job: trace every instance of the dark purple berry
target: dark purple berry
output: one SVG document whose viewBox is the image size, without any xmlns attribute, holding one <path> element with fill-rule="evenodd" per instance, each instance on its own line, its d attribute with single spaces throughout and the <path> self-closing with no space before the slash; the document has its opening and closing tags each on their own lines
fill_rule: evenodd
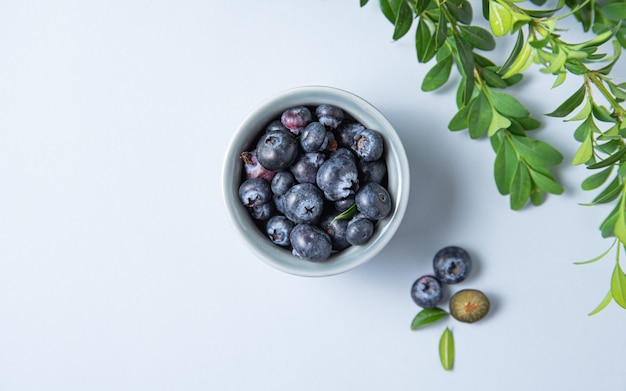
<svg viewBox="0 0 626 391">
<path fill-rule="evenodd" d="M 248 208 L 249 213 L 254 219 L 263 221 L 269 219 L 274 214 L 275 208 L 275 204 L 272 202 L 266 202 L 266 203 L 255 205 Z"/>
<path fill-rule="evenodd" d="M 321 191 L 315 185 L 308 183 L 296 184 L 291 188 L 281 197 L 283 202 L 282 206 L 283 212 L 289 219 L 296 223 L 312 223 L 317 222 L 323 213 L 324 205 L 324 198 Z"/>
<path fill-rule="evenodd" d="M 343 120 L 344 116 L 343 110 L 341 108 L 331 105 L 326 104 L 322 104 L 316 107 L 315 113 L 318 118 L 319 122 L 328 127 L 332 129 L 336 128 L 340 125 Z"/>
<path fill-rule="evenodd" d="M 388 192 L 383 186 L 374 182 L 369 182 L 362 186 L 356 194 L 355 197 L 355 202 L 357 206 L 357 210 L 371 220 L 380 220 L 388 216 L 391 211 L 392 206 L 390 194 Z"/>
<path fill-rule="evenodd" d="M 272 242 L 280 246 L 287 247 L 291 244 L 289 238 L 291 231 L 294 227 L 294 223 L 284 216 L 280 215 L 275 215 L 268 220 L 266 226 L 266 233 Z"/>
<path fill-rule="evenodd" d="M 333 250 L 338 251 L 342 250 L 350 246 L 350 244 L 346 239 L 346 230 L 348 225 L 349 219 L 336 219 L 337 213 L 334 214 L 330 214 L 326 216 L 322 219 L 320 223 L 320 227 L 328 234 L 331 239 L 332 245 Z"/>
<path fill-rule="evenodd" d="M 336 141 L 340 147 L 348 148 L 352 148 L 355 142 L 356 136 L 366 128 L 363 125 L 357 122 L 343 122 L 336 130 Z"/>
<path fill-rule="evenodd" d="M 287 190 L 297 183 L 297 182 L 293 174 L 289 171 L 278 171 L 275 175 L 271 182 L 271 188 L 272 192 L 276 195 L 282 195 L 287 192 Z"/>
<path fill-rule="evenodd" d="M 319 227 L 307 224 L 297 224 L 292 230 L 290 236 L 290 240 L 292 248 L 292 253 L 300 258 L 315 262 L 322 262 L 326 260 L 330 257 L 332 250 L 332 244 L 329 235 L 320 228 Z"/>
<path fill-rule="evenodd" d="M 270 186 L 268 182 L 260 178 L 252 178 L 244 181 L 239 187 L 238 194 L 243 205 L 250 208 L 269 202 L 272 198 L 272 194 Z"/>
<path fill-rule="evenodd" d="M 352 147 L 358 157 L 365 161 L 374 161 L 380 159 L 383 153 L 383 139 L 381 134 L 375 130 L 365 129 L 355 135 L 354 141 L 355 141 Z"/>
<path fill-rule="evenodd" d="M 348 197 L 337 200 L 332 203 L 337 211 L 342 212 L 346 210 L 352 206 L 355 202 L 355 198 L 354 195 L 349 195 Z"/>
<path fill-rule="evenodd" d="M 340 157 L 346 158 L 356 163 L 357 161 L 356 157 L 353 152 L 349 149 L 344 147 L 340 147 L 330 153 L 329 158 Z"/>
<path fill-rule="evenodd" d="M 310 122 L 304 129 L 301 133 L 300 138 L 300 146 L 304 152 L 317 152 L 321 151 L 325 149 L 328 143 L 327 132 L 326 128 L 319 122 Z"/>
<path fill-rule="evenodd" d="M 436 307 L 443 297 L 442 287 L 440 281 L 435 277 L 428 274 L 417 279 L 413 284 L 411 290 L 411 297 L 418 306 L 425 308 L 432 308 Z"/>
<path fill-rule="evenodd" d="M 256 151 L 252 151 L 250 152 L 244 152 L 241 154 L 241 158 L 244 164 L 244 169 L 246 174 L 246 178 L 250 179 L 253 178 L 260 178 L 265 180 L 271 182 L 275 174 L 275 172 L 267 169 L 260 164 L 256 156 Z"/>
<path fill-rule="evenodd" d="M 325 160 L 325 156 L 323 153 L 315 152 L 301 154 L 291 166 L 290 169 L 297 182 L 302 183 L 316 183 L 317 172 Z"/>
<path fill-rule="evenodd" d="M 347 242 L 353 245 L 361 245 L 366 243 L 370 239 L 373 234 L 374 228 L 374 223 L 366 217 L 356 216 L 349 221 L 347 225 L 345 234 Z"/>
<path fill-rule="evenodd" d="M 272 121 L 268 124 L 266 128 L 266 132 L 277 131 L 289 131 L 289 129 L 284 126 L 281 121 L 277 119 Z"/>
<path fill-rule="evenodd" d="M 345 198 L 355 193 L 358 189 L 359 180 L 358 179 L 358 170 L 356 164 L 347 158 L 335 157 L 328 160 L 322 164 L 317 173 L 316 183 L 320 189 L 324 192 L 324 196 L 330 201 L 334 201 Z"/>
<path fill-rule="evenodd" d="M 438 251 L 433 260 L 433 266 L 435 275 L 442 283 L 451 284 L 459 283 L 467 278 L 471 271 L 472 267 L 472 260 L 468 252 L 462 248 L 454 246 L 448 246 Z"/>
<path fill-rule="evenodd" d="M 298 107 L 293 107 L 286 110 L 281 114 L 281 119 L 282 124 L 286 127 L 293 133 L 297 135 L 314 119 L 311 112 L 307 107 L 303 106 L 296 106 Z"/>
<path fill-rule="evenodd" d="M 361 160 L 360 159 L 358 164 L 359 170 L 359 178 L 362 183 L 371 182 L 382 184 L 387 172 L 386 169 L 386 162 L 382 159 L 377 160 L 369 162 Z"/>
<path fill-rule="evenodd" d="M 296 139 L 291 133 L 282 131 L 271 131 L 262 135 L 257 144 L 256 151 L 256 156 L 260 164 L 267 169 L 271 171 L 280 171 L 286 169 L 294 162 L 298 155 L 299 151 L 298 143 Z"/>
</svg>

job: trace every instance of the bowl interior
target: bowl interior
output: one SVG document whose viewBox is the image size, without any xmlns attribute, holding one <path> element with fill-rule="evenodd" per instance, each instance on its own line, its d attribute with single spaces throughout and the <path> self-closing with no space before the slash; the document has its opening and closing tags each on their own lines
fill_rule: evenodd
<svg viewBox="0 0 626 391">
<path fill-rule="evenodd" d="M 402 143 L 392 126 L 384 116 L 370 104 L 361 98 L 344 90 L 321 86 L 294 88 L 275 95 L 264 102 L 246 117 L 236 132 L 226 153 L 223 176 L 223 186 L 225 203 L 228 214 L 235 228 L 257 257 L 274 267 L 285 272 L 297 275 L 310 277 L 327 276 L 342 273 L 360 265 L 374 257 L 389 241 L 397 229 L 405 213 L 408 200 L 409 180 L 409 166 Z M 267 123 L 279 117 L 285 109 L 298 105 L 315 106 L 323 103 L 336 105 L 366 127 L 378 131 L 384 136 L 385 148 L 384 156 L 388 170 L 387 188 L 392 198 L 393 208 L 389 216 L 377 222 L 373 236 L 365 245 L 355 246 L 334 254 L 326 261 L 318 263 L 300 259 L 292 255 L 290 251 L 273 244 L 258 227 L 238 199 L 238 188 L 241 182 L 243 166 L 239 157 L 241 152 L 254 149 L 254 145 Z"/>
</svg>

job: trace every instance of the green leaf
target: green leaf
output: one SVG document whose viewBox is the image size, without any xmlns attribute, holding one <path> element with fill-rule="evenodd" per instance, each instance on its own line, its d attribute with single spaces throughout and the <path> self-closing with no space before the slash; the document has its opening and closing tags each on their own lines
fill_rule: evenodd
<svg viewBox="0 0 626 391">
<path fill-rule="evenodd" d="M 608 85 L 611 92 L 618 100 L 622 101 L 626 100 L 626 91 L 623 90 L 613 83 L 611 82 L 607 82 Z"/>
<path fill-rule="evenodd" d="M 572 161 L 572 165 L 577 165 L 584 164 L 590 160 L 593 156 L 593 148 L 592 139 L 589 137 L 584 140 L 575 154 Z"/>
<path fill-rule="evenodd" d="M 465 40 L 461 39 L 457 39 L 456 42 L 459 56 L 459 60 L 461 64 L 463 72 L 467 78 L 473 78 L 474 74 L 474 69 L 475 63 L 473 54 L 471 48 Z"/>
<path fill-rule="evenodd" d="M 348 208 L 333 218 L 333 222 L 337 220 L 343 220 L 350 219 L 356 215 L 357 211 L 357 207 L 356 203 L 354 203 Z"/>
<path fill-rule="evenodd" d="M 600 225 L 600 229 L 602 237 L 605 238 L 614 237 L 614 230 L 615 222 L 617 219 L 618 212 L 621 205 L 618 204 L 613 210 L 605 219 Z"/>
<path fill-rule="evenodd" d="M 531 117 L 527 117 L 523 118 L 520 118 L 516 119 L 525 130 L 533 130 L 538 129 L 541 125 L 541 123 L 537 120 Z"/>
<path fill-rule="evenodd" d="M 593 103 L 592 106 L 592 113 L 595 118 L 603 122 L 611 123 L 615 123 L 617 121 L 616 118 L 614 118 L 606 107 Z"/>
<path fill-rule="evenodd" d="M 577 107 L 581 104 L 584 98 L 586 93 L 586 89 L 584 83 L 579 89 L 558 107 L 557 109 L 550 113 L 545 115 L 556 117 L 564 117 L 568 115 Z"/>
<path fill-rule="evenodd" d="M 589 114 L 591 113 L 591 103 L 589 99 L 588 99 L 582 109 L 574 116 L 569 119 L 564 120 L 567 122 L 572 121 L 580 121 L 589 118 Z"/>
<path fill-rule="evenodd" d="M 383 14 L 391 23 L 395 25 L 397 11 L 402 3 L 404 3 L 404 0 L 380 0 L 380 7 Z"/>
<path fill-rule="evenodd" d="M 474 139 L 481 137 L 488 131 L 492 118 L 492 108 L 485 94 L 481 91 L 478 97 L 471 106 L 469 116 L 469 129 L 470 137 Z"/>
<path fill-rule="evenodd" d="M 617 239 L 622 243 L 626 243 L 626 220 L 625 211 L 622 204 L 617 213 L 617 217 L 614 228 L 614 233 Z M 619 245 L 618 250 L 619 252 Z M 626 284 L 625 287 L 626 290 Z"/>
<path fill-rule="evenodd" d="M 610 289 L 609 291 L 598 306 L 588 314 L 588 316 L 592 316 L 598 313 L 608 306 L 608 304 L 612 301 L 613 297 Z"/>
<path fill-rule="evenodd" d="M 616 303 L 622 307 L 622 308 L 626 308 L 626 275 L 622 270 L 618 262 L 617 262 L 614 269 L 611 282 L 611 292 L 612 296 Z"/>
<path fill-rule="evenodd" d="M 511 122 L 509 119 L 502 115 L 496 110 L 492 110 L 492 116 L 491 121 L 489 125 L 488 132 L 488 136 L 491 137 L 497 132 L 502 129 L 507 129 L 511 126 Z"/>
<path fill-rule="evenodd" d="M 549 193 L 558 195 L 563 193 L 564 190 L 562 186 L 555 181 L 552 177 L 539 172 L 534 170 L 530 170 L 530 174 L 532 179 L 537 185 L 541 189 Z"/>
<path fill-rule="evenodd" d="M 511 29 L 513 21 L 512 14 L 510 10 L 494 0 L 489 0 L 489 20 L 491 29 L 495 35 L 499 37 L 507 34 Z"/>
<path fill-rule="evenodd" d="M 518 210 L 524 207 L 529 200 L 531 187 L 531 179 L 527 167 L 523 164 L 518 164 L 518 166 L 513 177 L 511 189 L 510 204 L 511 209 Z"/>
<path fill-rule="evenodd" d="M 574 137 L 577 141 L 582 142 L 592 136 L 592 134 L 599 131 L 594 121 L 592 116 L 588 116 L 574 131 Z"/>
<path fill-rule="evenodd" d="M 621 193 L 622 187 L 619 181 L 619 177 L 617 176 L 592 200 L 592 205 L 598 204 L 602 204 L 610 202 L 616 199 Z"/>
<path fill-rule="evenodd" d="M 565 71 L 561 71 L 555 76 L 557 76 L 552 86 L 553 89 L 560 86 L 561 85 L 565 82 L 567 76 L 567 72 Z"/>
<path fill-rule="evenodd" d="M 481 68 L 481 74 L 482 78 L 489 86 L 499 88 L 506 88 L 509 84 L 499 76 L 495 71 L 488 68 Z"/>
<path fill-rule="evenodd" d="M 395 21 L 394 26 L 393 40 L 397 40 L 404 36 L 410 30 L 413 20 L 413 12 L 407 2 L 402 1 L 397 12 Z"/>
<path fill-rule="evenodd" d="M 511 139 L 515 147 L 527 162 L 535 167 L 547 167 L 557 165 L 561 163 L 563 159 L 563 155 L 556 149 L 545 142 L 533 138 L 517 136 L 512 136 Z"/>
<path fill-rule="evenodd" d="M 453 62 L 453 57 L 450 55 L 441 61 L 437 63 L 434 67 L 430 69 L 424 77 L 423 82 L 421 87 L 423 91 L 431 91 L 435 90 L 445 84 L 449 78 Z"/>
<path fill-rule="evenodd" d="M 431 2 L 431 0 L 417 0 L 416 2 L 415 9 L 415 13 L 418 15 L 420 15 L 427 9 Z"/>
<path fill-rule="evenodd" d="M 600 8 L 601 12 L 608 18 L 617 21 L 621 21 L 626 19 L 626 5 L 622 2 L 619 1 L 614 3 L 606 5 Z"/>
<path fill-rule="evenodd" d="M 466 24 L 470 24 L 472 20 L 473 13 L 470 1 L 465 0 L 461 1 L 459 5 L 456 5 L 450 2 L 446 2 L 445 4 L 448 10 L 453 17 L 461 23 Z"/>
<path fill-rule="evenodd" d="M 454 357 L 455 353 L 453 336 L 451 331 L 447 326 L 440 339 L 439 346 L 439 354 L 441 363 L 443 368 L 448 371 L 452 369 L 454 361 Z"/>
<path fill-rule="evenodd" d="M 523 118 L 528 116 L 529 114 L 528 110 L 514 97 L 506 93 L 490 90 L 490 96 L 496 110 L 505 115 L 515 118 Z"/>
<path fill-rule="evenodd" d="M 465 40 L 472 46 L 477 49 L 488 51 L 494 49 L 496 45 L 495 41 L 492 35 L 488 31 L 483 28 L 476 26 L 459 26 L 461 37 Z"/>
<path fill-rule="evenodd" d="M 586 178 L 581 184 L 581 188 L 584 190 L 593 190 L 599 187 L 606 182 L 613 169 L 613 166 L 610 166 L 605 169 Z"/>
<path fill-rule="evenodd" d="M 606 256 L 611 250 L 615 245 L 617 242 L 617 240 L 615 240 L 608 249 L 601 254 L 589 260 L 585 261 L 578 262 L 574 262 L 574 264 L 579 265 L 581 265 L 593 263 L 598 261 Z"/>
<path fill-rule="evenodd" d="M 424 20 L 424 18 L 420 18 L 416 30 L 415 42 L 417 55 L 419 63 L 424 63 L 428 61 L 432 56 L 432 55 L 428 59 L 428 46 L 431 39 L 431 32 L 427 24 Z"/>
<path fill-rule="evenodd" d="M 453 117 L 448 125 L 449 130 L 453 131 L 457 131 L 462 130 L 468 128 L 469 124 L 469 115 L 472 101 L 471 103 L 462 107 Z"/>
<path fill-rule="evenodd" d="M 515 61 L 519 55 L 521 51 L 524 46 L 524 36 L 522 30 L 519 30 L 517 37 L 516 42 L 509 56 L 498 72 L 503 75 L 511 66 Z"/>
<path fill-rule="evenodd" d="M 444 12 L 440 12 L 439 19 L 436 32 L 437 40 L 437 45 L 436 47 L 438 48 L 443 46 L 447 38 L 447 26 L 448 20 L 447 22 L 446 16 Z"/>
<path fill-rule="evenodd" d="M 433 323 L 443 318 L 449 313 L 442 309 L 436 307 L 434 308 L 425 308 L 416 315 L 412 321 L 411 326 L 411 330 L 415 331 Z"/>
<path fill-rule="evenodd" d="M 516 153 L 509 141 L 505 140 L 498 149 L 494 163 L 494 178 L 499 192 L 503 195 L 510 194 L 512 182 L 515 173 L 519 164 L 519 161 Z"/>
<path fill-rule="evenodd" d="M 361 7 L 365 6 L 368 2 L 368 0 L 360 0 L 360 5 Z"/>
<path fill-rule="evenodd" d="M 544 198 L 544 194 L 539 187 L 534 181 L 531 186 L 530 197 L 531 203 L 536 206 L 541 205 L 543 202 Z"/>
<path fill-rule="evenodd" d="M 587 168 L 590 169 L 596 169 L 606 167 L 620 160 L 626 153 L 626 148 L 621 148 L 620 150 L 611 155 L 605 159 L 593 164 L 588 165 Z"/>
</svg>

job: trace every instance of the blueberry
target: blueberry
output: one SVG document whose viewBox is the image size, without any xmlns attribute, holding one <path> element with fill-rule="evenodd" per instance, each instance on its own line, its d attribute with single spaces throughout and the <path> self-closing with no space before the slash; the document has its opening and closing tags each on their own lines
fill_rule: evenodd
<svg viewBox="0 0 626 391">
<path fill-rule="evenodd" d="M 290 188 L 297 183 L 297 182 L 293 174 L 289 171 L 278 171 L 275 175 L 271 182 L 271 188 L 272 192 L 276 195 L 284 195 L 287 191 Z"/>
<path fill-rule="evenodd" d="M 355 197 L 355 202 L 357 206 L 357 210 L 371 220 L 380 220 L 388 216 L 391 211 L 392 206 L 390 194 L 388 192 L 383 186 L 374 182 L 369 182 L 362 186 L 356 194 Z"/>
<path fill-rule="evenodd" d="M 290 169 L 297 182 L 302 183 L 316 183 L 317 172 L 325 160 L 325 156 L 323 153 L 315 152 L 301 154 L 291 166 Z"/>
<path fill-rule="evenodd" d="M 375 161 L 382 157 L 383 150 L 383 139 L 381 134 L 374 130 L 368 129 L 364 129 L 355 136 L 352 148 L 360 159 L 367 161 Z"/>
<path fill-rule="evenodd" d="M 271 182 L 275 174 L 275 172 L 267 169 L 260 164 L 256 156 L 256 151 L 249 152 L 242 152 L 240 156 L 244 164 L 244 170 L 248 179 L 255 178 L 261 178 L 269 182 Z"/>
<path fill-rule="evenodd" d="M 336 130 L 336 140 L 339 146 L 347 148 L 352 148 L 355 142 L 355 137 L 366 128 L 363 125 L 357 122 L 343 122 Z"/>
<path fill-rule="evenodd" d="M 329 158 L 339 157 L 343 157 L 348 159 L 351 160 L 356 163 L 357 161 L 356 157 L 353 152 L 349 149 L 344 147 L 340 147 L 330 153 Z"/>
<path fill-rule="evenodd" d="M 343 212 L 349 208 L 355 203 L 355 199 L 354 195 L 349 195 L 348 197 L 337 200 L 333 202 L 334 208 L 340 212 Z"/>
<path fill-rule="evenodd" d="M 459 283 L 467 278 L 471 271 L 472 267 L 472 260 L 468 252 L 462 248 L 454 246 L 447 246 L 437 252 L 433 260 L 433 264 L 435 275 L 442 283 L 451 284 Z"/>
<path fill-rule="evenodd" d="M 331 239 L 332 246 L 333 250 L 339 251 L 351 246 L 346 239 L 346 232 L 349 220 L 347 219 L 336 219 L 337 213 L 333 213 L 335 214 L 330 214 L 323 217 L 320 223 L 320 227 L 328 234 Z"/>
<path fill-rule="evenodd" d="M 287 131 L 288 133 L 289 129 L 288 128 L 284 126 L 280 120 L 277 119 L 272 121 L 266 126 L 266 132 L 277 131 Z"/>
<path fill-rule="evenodd" d="M 274 204 L 277 211 L 284 214 L 284 195 L 274 195 L 272 198 Z"/>
<path fill-rule="evenodd" d="M 337 128 L 343 120 L 344 116 L 343 110 L 340 108 L 332 105 L 324 104 L 318 105 L 315 110 L 315 113 L 321 123 L 326 126 L 333 129 Z"/>
<path fill-rule="evenodd" d="M 299 150 L 297 139 L 291 133 L 282 131 L 271 131 L 262 135 L 257 144 L 256 150 L 256 154 L 258 161 L 262 166 L 271 171 L 278 171 L 283 170 L 289 167 L 297 157 Z"/>
<path fill-rule="evenodd" d="M 290 240 L 292 248 L 292 253 L 296 256 L 300 258 L 315 262 L 322 262 L 326 260 L 330 257 L 332 250 L 332 245 L 330 237 L 320 228 L 316 226 L 308 224 L 297 224 L 292 230 L 290 236 Z"/>
<path fill-rule="evenodd" d="M 266 202 L 266 203 L 255 205 L 248 208 L 250 214 L 254 219 L 263 221 L 268 219 L 273 216 L 275 208 L 275 204 L 272 202 Z"/>
<path fill-rule="evenodd" d="M 317 152 L 321 151 L 325 149 L 328 143 L 327 132 L 326 128 L 319 122 L 311 122 L 305 127 L 300 136 L 300 145 L 303 151 L 308 152 Z"/>
<path fill-rule="evenodd" d="M 418 306 L 425 308 L 434 308 L 441 300 L 443 296 L 442 287 L 440 281 L 435 276 L 425 275 L 417 279 L 413 284 L 411 290 L 411 297 Z"/>
<path fill-rule="evenodd" d="M 374 227 L 374 223 L 366 217 L 356 216 L 348 222 L 345 233 L 347 242 L 353 245 L 361 245 L 366 243 L 370 239 L 373 234 Z"/>
<path fill-rule="evenodd" d="M 291 188 L 281 197 L 283 202 L 282 206 L 283 212 L 289 219 L 296 223 L 312 223 L 318 221 L 322 214 L 324 207 L 324 198 L 321 191 L 315 185 L 308 183 L 296 184 Z"/>
<path fill-rule="evenodd" d="M 281 119 L 282 124 L 286 127 L 293 133 L 297 135 L 314 119 L 311 112 L 307 107 L 303 106 L 297 106 L 285 110 L 281 115 Z"/>
<path fill-rule="evenodd" d="M 269 202 L 272 198 L 272 194 L 270 186 L 268 182 L 260 178 L 252 178 L 250 179 L 246 179 L 239 187 L 238 191 L 239 197 L 243 205 L 250 208 Z"/>
<path fill-rule="evenodd" d="M 322 164 L 317 173 L 316 183 L 320 189 L 324 192 L 324 196 L 329 200 L 334 201 L 347 197 L 358 190 L 358 170 L 355 163 L 348 159 L 339 157 L 329 159 Z"/>
<path fill-rule="evenodd" d="M 293 222 L 284 216 L 280 215 L 275 215 L 268 220 L 266 226 L 266 233 L 272 242 L 277 245 L 285 247 L 288 247 L 290 244 L 289 236 L 294 226 Z"/>
<path fill-rule="evenodd" d="M 325 148 L 322 150 L 329 152 L 331 152 L 337 149 L 337 142 L 335 138 L 334 134 L 332 131 L 328 130 L 326 133 L 326 137 L 327 141 Z"/>
<path fill-rule="evenodd" d="M 384 162 L 383 158 L 378 160 L 369 162 L 367 161 L 359 160 L 358 164 L 360 179 L 361 183 L 371 182 L 375 182 L 381 185 L 387 173 L 385 160 Z"/>
</svg>

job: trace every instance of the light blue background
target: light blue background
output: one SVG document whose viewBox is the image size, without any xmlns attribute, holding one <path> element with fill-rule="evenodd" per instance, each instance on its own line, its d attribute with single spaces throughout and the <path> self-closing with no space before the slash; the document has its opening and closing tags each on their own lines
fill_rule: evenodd
<svg viewBox="0 0 626 391">
<path fill-rule="evenodd" d="M 535 66 L 515 93 L 545 125 L 534 134 L 558 147 L 566 157 L 558 172 L 567 194 L 549 198 L 543 207 L 510 212 L 507 198 L 499 195 L 492 178 L 493 153 L 487 140 L 471 141 L 466 132 L 450 133 L 446 125 L 455 111 L 452 86 L 435 93 L 421 93 L 420 82 L 430 66 L 417 63 L 411 35 L 392 43 L 392 28 L 374 2 L 361 9 L 357 0 L 187 1 L 136 0 L 132 1 L 0 1 L 0 389 L 4 391 L 55 390 L 460 390 L 580 390 L 623 387 L 625 311 L 613 303 L 594 318 L 586 316 L 606 294 L 614 261 L 611 257 L 593 265 L 576 266 L 571 263 L 596 256 L 609 246 L 596 229 L 609 209 L 578 206 L 594 196 L 578 189 L 586 169 L 568 165 L 578 145 L 572 138 L 574 125 L 542 117 L 579 86 L 572 77 L 562 88 L 551 90 L 552 77 L 541 75 Z M 372 262 L 345 274 L 320 280 L 282 274 L 253 257 L 228 224 L 221 192 L 221 165 L 233 131 L 255 105 L 283 89 L 310 84 L 330 85 L 356 93 L 379 108 L 398 129 L 411 163 L 411 197 L 407 215 L 395 238 Z M 489 317 L 473 326 L 448 320 L 416 333 L 408 328 L 418 310 L 408 293 L 413 280 L 430 271 L 433 253 L 449 244 L 462 245 L 475 257 L 476 271 L 462 286 L 483 289 L 494 304 Z M 437 353 L 438 339 L 446 325 L 454 332 L 457 356 L 453 372 L 442 371 Z M 501 60 L 511 42 L 505 38 L 502 51 L 489 56 Z M 582 37 L 574 22 L 571 36 Z"/>
</svg>

